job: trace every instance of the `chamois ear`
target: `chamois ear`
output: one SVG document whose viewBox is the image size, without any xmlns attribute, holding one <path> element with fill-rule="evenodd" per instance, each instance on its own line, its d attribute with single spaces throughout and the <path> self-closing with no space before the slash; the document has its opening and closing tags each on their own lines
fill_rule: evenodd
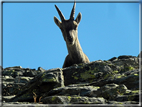
<svg viewBox="0 0 142 107">
<path fill-rule="evenodd" d="M 58 18 L 54 16 L 54 21 L 59 28 L 61 27 L 61 23 Z"/>
<path fill-rule="evenodd" d="M 80 12 L 77 16 L 78 17 L 74 20 L 77 22 L 78 25 L 81 20 L 81 16 L 82 16 Z"/>
</svg>

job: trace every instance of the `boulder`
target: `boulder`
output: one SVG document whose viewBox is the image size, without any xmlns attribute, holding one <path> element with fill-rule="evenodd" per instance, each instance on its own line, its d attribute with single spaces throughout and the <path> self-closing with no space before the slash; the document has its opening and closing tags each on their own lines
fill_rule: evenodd
<svg viewBox="0 0 142 107">
<path fill-rule="evenodd" d="M 2 75 L 3 83 L 2 81 L 3 100 L 4 104 L 35 104 L 33 103 L 42 104 L 61 104 L 65 105 L 78 104 L 115 104 L 113 105 L 122 104 L 139 104 L 139 98 L 140 94 L 139 85 L 139 58 L 134 56 L 126 55 L 120 55 L 122 56 L 112 58 L 108 60 L 99 60 L 88 63 L 75 64 L 75 65 L 65 68 L 59 68 L 46 70 L 40 67 L 38 69 L 22 68 L 21 66 L 9 67 L 2 70 L 3 77 Z"/>
<path fill-rule="evenodd" d="M 53 69 L 46 71 L 45 72 L 38 75 L 24 86 L 23 87 L 19 93 L 18 93 L 16 97 L 12 98 L 13 99 L 9 100 L 13 102 L 18 101 L 22 102 L 27 101 L 34 101 L 33 98 L 33 94 L 36 94 L 38 99 L 40 97 L 41 97 L 43 93 L 50 91 L 50 90 L 55 88 L 58 87 L 63 87 L 64 85 L 64 81 L 63 77 L 62 72 L 61 70 L 57 68 L 58 69 Z"/>
<path fill-rule="evenodd" d="M 43 104 L 105 104 L 105 99 L 101 97 L 97 98 L 93 97 L 89 97 L 77 96 L 48 96 L 50 97 L 46 97 L 42 100 Z"/>
</svg>

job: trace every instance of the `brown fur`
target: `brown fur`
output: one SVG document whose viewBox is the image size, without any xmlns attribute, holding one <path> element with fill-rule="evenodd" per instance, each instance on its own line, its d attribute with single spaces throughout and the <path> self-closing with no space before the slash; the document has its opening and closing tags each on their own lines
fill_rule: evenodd
<svg viewBox="0 0 142 107">
<path fill-rule="evenodd" d="M 72 10 L 71 15 L 69 20 L 66 20 L 61 12 L 55 4 L 55 6 L 58 12 L 62 22 L 61 22 L 55 17 L 54 16 L 54 20 L 56 24 L 61 30 L 62 33 L 67 46 L 68 51 L 68 55 L 67 55 L 63 65 L 63 68 L 68 67 L 74 65 L 72 64 L 86 63 L 90 62 L 88 58 L 84 53 L 80 45 L 78 38 L 77 30 L 79 23 L 81 19 L 81 14 L 80 12 L 75 20 L 74 19 L 75 4 L 75 2 Z"/>
</svg>

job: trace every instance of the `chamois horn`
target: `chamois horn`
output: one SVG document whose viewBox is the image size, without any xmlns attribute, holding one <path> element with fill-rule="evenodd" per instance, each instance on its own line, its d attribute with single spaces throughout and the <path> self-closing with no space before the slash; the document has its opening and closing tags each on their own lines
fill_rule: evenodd
<svg viewBox="0 0 142 107">
<path fill-rule="evenodd" d="M 74 0 L 74 4 L 71 12 L 70 19 L 73 20 L 74 20 L 75 9 L 76 3 Z"/>
<path fill-rule="evenodd" d="M 65 19 L 62 13 L 59 8 L 55 5 L 57 11 L 59 15 L 62 22 L 65 20 Z"/>
</svg>

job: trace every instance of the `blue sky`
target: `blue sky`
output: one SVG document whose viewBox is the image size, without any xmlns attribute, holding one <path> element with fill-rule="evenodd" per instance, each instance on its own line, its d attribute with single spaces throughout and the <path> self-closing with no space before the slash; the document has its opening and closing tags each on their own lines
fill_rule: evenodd
<svg viewBox="0 0 142 107">
<path fill-rule="evenodd" d="M 73 3 L 58 3 L 54 2 L 52 3 L 3 3 L 3 67 L 17 66 L 21 66 L 24 68 L 36 68 L 41 67 L 45 69 L 61 68 L 64 62 L 66 55 L 68 54 L 65 41 L 64 40 L 62 34 L 60 30 L 54 22 L 53 17 L 55 16 L 60 19 L 54 5 L 56 4 L 62 12 L 67 20 L 70 15 L 71 10 L 73 6 Z M 130 55 L 137 56 L 139 53 L 139 3 L 77 3 L 75 13 L 75 19 L 79 12 L 81 12 L 82 18 L 78 28 L 78 37 L 83 50 L 85 54 L 89 57 L 90 61 L 103 60 L 107 60 L 113 57 L 117 57 L 121 55 Z"/>
</svg>

